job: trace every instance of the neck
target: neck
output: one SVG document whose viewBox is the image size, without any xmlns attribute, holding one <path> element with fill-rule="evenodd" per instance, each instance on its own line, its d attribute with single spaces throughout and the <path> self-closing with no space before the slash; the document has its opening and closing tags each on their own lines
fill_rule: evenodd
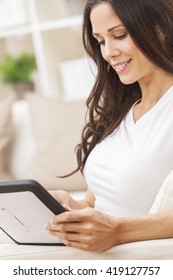
<svg viewBox="0 0 173 280">
<path fill-rule="evenodd" d="M 158 102 L 158 101 L 167 91 L 173 84 L 173 75 L 170 75 L 166 73 L 159 73 L 153 77 L 151 77 L 147 80 L 143 81 L 140 81 L 139 83 L 141 90 L 142 94 L 141 105 L 147 105 L 149 106 Z"/>
<path fill-rule="evenodd" d="M 134 112 L 133 110 L 134 116 L 134 121 L 136 121 L 140 118 L 156 104 L 159 100 L 167 91 L 173 84 L 173 74 L 172 76 L 167 74 L 163 75 L 156 75 L 158 76 L 154 78 L 152 77 L 146 82 L 143 81 L 139 82 L 140 87 L 142 92 L 142 96 L 141 101 L 134 106 Z"/>
</svg>

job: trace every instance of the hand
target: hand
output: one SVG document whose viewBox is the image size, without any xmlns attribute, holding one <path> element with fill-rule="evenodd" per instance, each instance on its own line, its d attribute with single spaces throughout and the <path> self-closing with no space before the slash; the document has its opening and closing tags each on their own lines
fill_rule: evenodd
<svg viewBox="0 0 173 280">
<path fill-rule="evenodd" d="M 76 201 L 78 200 L 73 199 L 69 193 L 65 191 L 59 190 L 57 191 L 49 191 L 50 194 L 60 203 L 66 208 L 67 206 L 73 209 L 80 209 L 85 208 L 88 203 L 84 200 Z"/>
<path fill-rule="evenodd" d="M 60 204 L 64 205 L 68 205 L 71 198 L 71 197 L 68 192 L 60 190 L 56 191 L 49 191 L 49 192 Z"/>
<path fill-rule="evenodd" d="M 118 234 L 119 220 L 111 216 L 106 215 L 90 207 L 80 210 L 75 210 L 67 209 L 70 211 L 65 212 L 54 217 L 54 218 L 48 226 L 47 228 L 50 233 L 51 234 L 58 237 L 61 241 L 63 243 L 68 246 L 73 247 L 84 250 L 91 251 L 103 251 L 119 243 L 117 239 Z"/>
</svg>

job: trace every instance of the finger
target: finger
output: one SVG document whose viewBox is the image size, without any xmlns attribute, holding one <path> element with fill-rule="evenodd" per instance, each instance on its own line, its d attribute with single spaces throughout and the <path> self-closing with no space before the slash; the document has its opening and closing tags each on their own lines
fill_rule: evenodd
<svg viewBox="0 0 173 280">
<path fill-rule="evenodd" d="M 50 234 L 55 236 L 59 238 L 61 240 L 72 240 L 70 241 L 75 240 L 77 241 L 79 237 L 77 237 L 78 235 L 78 233 L 74 233 L 70 232 L 66 233 L 66 232 L 57 231 L 49 230 L 49 232 Z"/>
<path fill-rule="evenodd" d="M 93 240 L 91 236 L 87 236 L 82 234 L 74 233 L 67 233 L 55 231 L 50 232 L 50 233 L 58 238 L 61 242 L 67 246 L 76 248 L 84 250 L 91 250 L 92 252 L 92 247 L 94 248 Z"/>
<path fill-rule="evenodd" d="M 72 211 L 72 208 L 71 208 L 66 204 L 61 205 L 67 210 L 70 211 Z"/>
<path fill-rule="evenodd" d="M 91 244 L 87 242 L 85 243 L 84 241 L 83 243 L 81 239 L 80 241 L 78 240 L 73 240 L 67 239 L 69 240 L 61 238 L 61 242 L 65 245 L 69 247 L 71 247 L 82 250 L 87 251 L 93 251 L 92 246 L 93 245 L 89 245 Z"/>
<path fill-rule="evenodd" d="M 75 241 L 70 241 L 63 239 L 61 239 L 61 243 L 62 243 L 67 246 L 70 247 L 78 248 L 76 247 L 80 248 L 82 246 L 78 244 L 81 244 L 81 242 Z"/>
<path fill-rule="evenodd" d="M 63 239 L 63 243 L 65 240 L 66 242 L 70 241 L 73 242 L 71 241 L 76 242 L 82 242 L 83 238 L 83 235 L 81 235 L 77 233 L 67 233 L 56 231 L 50 231 L 50 234 L 55 236 L 59 238 L 62 242 Z"/>
<path fill-rule="evenodd" d="M 85 221 L 89 218 L 90 220 L 91 216 L 92 212 L 91 212 L 90 208 L 86 208 L 88 209 L 77 210 L 73 210 L 64 212 L 58 215 L 54 216 L 53 221 L 52 223 L 56 224 L 60 223 L 69 222 L 81 222 Z"/>
<path fill-rule="evenodd" d="M 80 222 L 82 221 L 82 217 L 79 213 L 75 213 L 72 211 L 68 211 L 64 212 L 58 215 L 54 216 L 54 218 L 53 218 L 51 223 L 54 224 L 66 223 L 71 222 Z"/>
<path fill-rule="evenodd" d="M 82 223 L 76 222 L 74 223 L 69 223 L 53 224 L 49 224 L 47 227 L 47 229 L 51 231 L 66 232 L 70 232 L 82 234 L 84 233 L 89 235 L 91 235 L 92 230 L 91 225 L 87 223 Z"/>
</svg>

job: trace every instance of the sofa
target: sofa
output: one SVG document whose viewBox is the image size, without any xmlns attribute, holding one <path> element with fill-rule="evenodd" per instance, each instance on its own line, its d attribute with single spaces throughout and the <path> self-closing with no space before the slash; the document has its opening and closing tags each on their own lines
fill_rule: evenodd
<svg viewBox="0 0 173 280">
<path fill-rule="evenodd" d="M 43 97 L 39 95 L 28 93 L 23 100 L 18 100 L 12 95 L 0 101 L 0 180 L 30 179 L 34 179 L 38 181 L 48 190 L 62 189 L 70 192 L 73 197 L 77 199 L 82 198 L 86 189 L 86 183 L 83 177 L 79 172 L 67 178 L 59 178 L 58 176 L 64 175 L 74 170 L 76 166 L 76 161 L 74 149 L 80 140 L 81 131 L 84 124 L 86 110 L 84 101 L 64 101 L 59 99 Z M 164 239 L 135 242 L 116 246 L 102 253 L 88 252 L 64 246 L 55 246 L 17 245 L 0 229 L 0 260 L 25 260 L 29 259 L 36 260 L 74 260 L 78 259 L 83 260 L 102 260 L 108 260 L 112 259 L 121 260 L 169 260 L 173 259 L 173 239 Z M 149 214 L 161 211 L 165 211 L 172 208 L 173 202 L 173 174 L 172 172 L 164 182 L 154 202 Z"/>
</svg>

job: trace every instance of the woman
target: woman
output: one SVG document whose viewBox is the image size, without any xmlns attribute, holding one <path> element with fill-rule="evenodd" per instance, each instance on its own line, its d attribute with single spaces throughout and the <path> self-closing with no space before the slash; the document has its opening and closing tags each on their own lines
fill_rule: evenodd
<svg viewBox="0 0 173 280">
<path fill-rule="evenodd" d="M 88 0 L 84 11 L 83 38 L 85 48 L 90 57 L 95 61 L 98 71 L 95 83 L 87 103 L 89 110 L 89 121 L 82 132 L 82 142 L 77 148 L 78 169 L 84 173 L 88 186 L 85 199 L 81 201 L 75 201 L 68 193 L 60 191 L 54 194 L 58 201 L 66 205 L 68 211 L 55 217 L 48 226 L 49 232 L 58 237 L 65 245 L 91 251 L 103 251 L 115 245 L 130 242 L 143 240 L 173 237 L 173 211 L 157 214 L 148 214 L 151 206 L 163 181 L 173 168 L 173 54 L 173 0 L 152 0 L 148 1 L 138 0 Z"/>
</svg>

